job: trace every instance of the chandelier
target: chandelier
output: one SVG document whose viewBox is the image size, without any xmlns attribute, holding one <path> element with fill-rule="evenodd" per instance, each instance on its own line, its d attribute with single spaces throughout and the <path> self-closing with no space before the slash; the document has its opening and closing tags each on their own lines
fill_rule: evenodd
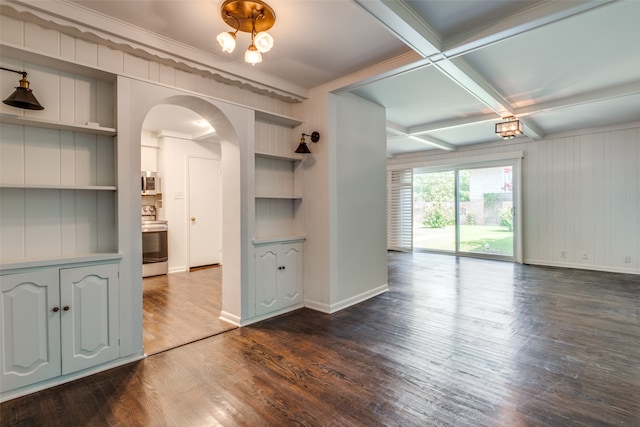
<svg viewBox="0 0 640 427">
<path fill-rule="evenodd" d="M 251 43 L 245 53 L 245 61 L 253 65 L 262 62 L 262 54 L 267 52 L 273 47 L 273 37 L 266 32 L 272 27 L 275 22 L 275 13 L 269 5 L 260 0 L 227 0 L 222 4 L 221 12 L 222 19 L 236 31 L 222 32 L 217 36 L 217 40 L 222 48 L 223 52 L 231 53 L 235 49 L 236 43 L 236 33 L 239 31 L 251 33 Z"/>
</svg>

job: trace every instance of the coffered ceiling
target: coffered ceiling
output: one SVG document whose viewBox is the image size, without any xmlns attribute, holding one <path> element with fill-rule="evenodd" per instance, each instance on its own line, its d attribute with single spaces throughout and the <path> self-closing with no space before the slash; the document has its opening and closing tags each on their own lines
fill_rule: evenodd
<svg viewBox="0 0 640 427">
<path fill-rule="evenodd" d="M 105 27 L 114 21 L 137 27 L 139 31 L 189 46 L 210 56 L 212 62 L 221 66 L 231 65 L 255 79 L 267 78 L 302 94 L 308 89 L 377 65 L 383 74 L 368 76 L 366 81 L 354 82 L 340 91 L 349 91 L 387 108 L 388 156 L 427 150 L 456 150 L 463 146 L 500 140 L 494 133 L 494 125 L 507 115 L 515 115 L 524 122 L 525 135 L 519 138 L 535 140 L 555 134 L 593 127 L 640 121 L 640 1 L 591 1 L 455 0 L 441 1 L 419 0 L 266 0 L 276 11 L 276 23 L 270 31 L 275 40 L 275 47 L 263 56 L 263 62 L 252 67 L 243 63 L 243 53 L 249 41 L 248 34 L 238 33 L 238 49 L 232 54 L 223 54 L 214 38 L 220 32 L 229 30 L 220 17 L 221 0 L 57 0 L 104 18 Z M 29 4 L 46 9 L 49 1 L 34 1 Z"/>
</svg>

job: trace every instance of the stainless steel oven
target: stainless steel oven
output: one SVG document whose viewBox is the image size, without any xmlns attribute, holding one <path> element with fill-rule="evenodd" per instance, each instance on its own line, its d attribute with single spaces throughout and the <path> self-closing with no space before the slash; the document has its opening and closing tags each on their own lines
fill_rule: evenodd
<svg viewBox="0 0 640 427">
<path fill-rule="evenodd" d="M 168 241 L 167 237 L 168 231 L 168 225 L 167 221 L 161 220 L 154 220 L 146 221 L 142 220 L 142 243 L 143 261 L 142 272 L 144 277 L 166 274 L 168 273 Z"/>
</svg>

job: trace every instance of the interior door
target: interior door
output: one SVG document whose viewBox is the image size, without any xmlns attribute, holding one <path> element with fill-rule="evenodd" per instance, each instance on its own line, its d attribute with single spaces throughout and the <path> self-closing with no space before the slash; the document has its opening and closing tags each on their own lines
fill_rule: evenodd
<svg viewBox="0 0 640 427">
<path fill-rule="evenodd" d="M 220 161 L 215 159 L 193 157 L 189 157 L 188 161 L 189 205 L 189 267 L 196 267 L 221 263 L 221 208 Z"/>
</svg>

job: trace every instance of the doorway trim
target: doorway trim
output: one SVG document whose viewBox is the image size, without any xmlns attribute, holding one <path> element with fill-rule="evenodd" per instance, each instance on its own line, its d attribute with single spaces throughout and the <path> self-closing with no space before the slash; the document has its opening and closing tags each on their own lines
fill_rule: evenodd
<svg viewBox="0 0 640 427">
<path fill-rule="evenodd" d="M 406 162 L 388 165 L 388 170 L 418 169 L 422 172 L 439 172 L 447 170 L 451 170 L 470 169 L 484 167 L 500 166 L 506 162 L 514 165 L 513 178 L 515 198 L 513 202 L 516 212 L 516 218 L 514 218 L 514 253 L 513 258 L 516 263 L 523 264 L 523 252 L 522 229 L 523 220 L 522 199 L 522 159 L 524 156 L 524 151 L 512 151 L 508 152 L 495 153 L 479 156 L 466 156 L 449 153 L 447 157 L 433 160 L 423 160 L 408 158 Z M 471 256 L 466 253 L 456 253 L 456 255 Z"/>
<path fill-rule="evenodd" d="M 117 84 L 117 112 L 119 133 L 117 137 L 118 187 L 118 248 L 123 257 L 120 265 L 121 355 L 143 353 L 142 342 L 142 270 L 139 174 L 141 161 L 140 138 L 144 119 L 152 107 L 158 104 L 172 104 L 191 109 L 211 123 L 220 138 L 222 179 L 225 184 L 222 191 L 224 228 L 222 238 L 225 255 L 225 273 L 222 288 L 223 293 L 221 319 L 239 326 L 247 315 L 247 298 L 249 283 L 248 264 L 250 256 L 249 240 L 250 216 L 243 214 L 250 206 L 248 192 L 251 175 L 250 167 L 255 143 L 255 112 L 248 108 L 224 102 L 202 95 L 118 75 Z"/>
</svg>

